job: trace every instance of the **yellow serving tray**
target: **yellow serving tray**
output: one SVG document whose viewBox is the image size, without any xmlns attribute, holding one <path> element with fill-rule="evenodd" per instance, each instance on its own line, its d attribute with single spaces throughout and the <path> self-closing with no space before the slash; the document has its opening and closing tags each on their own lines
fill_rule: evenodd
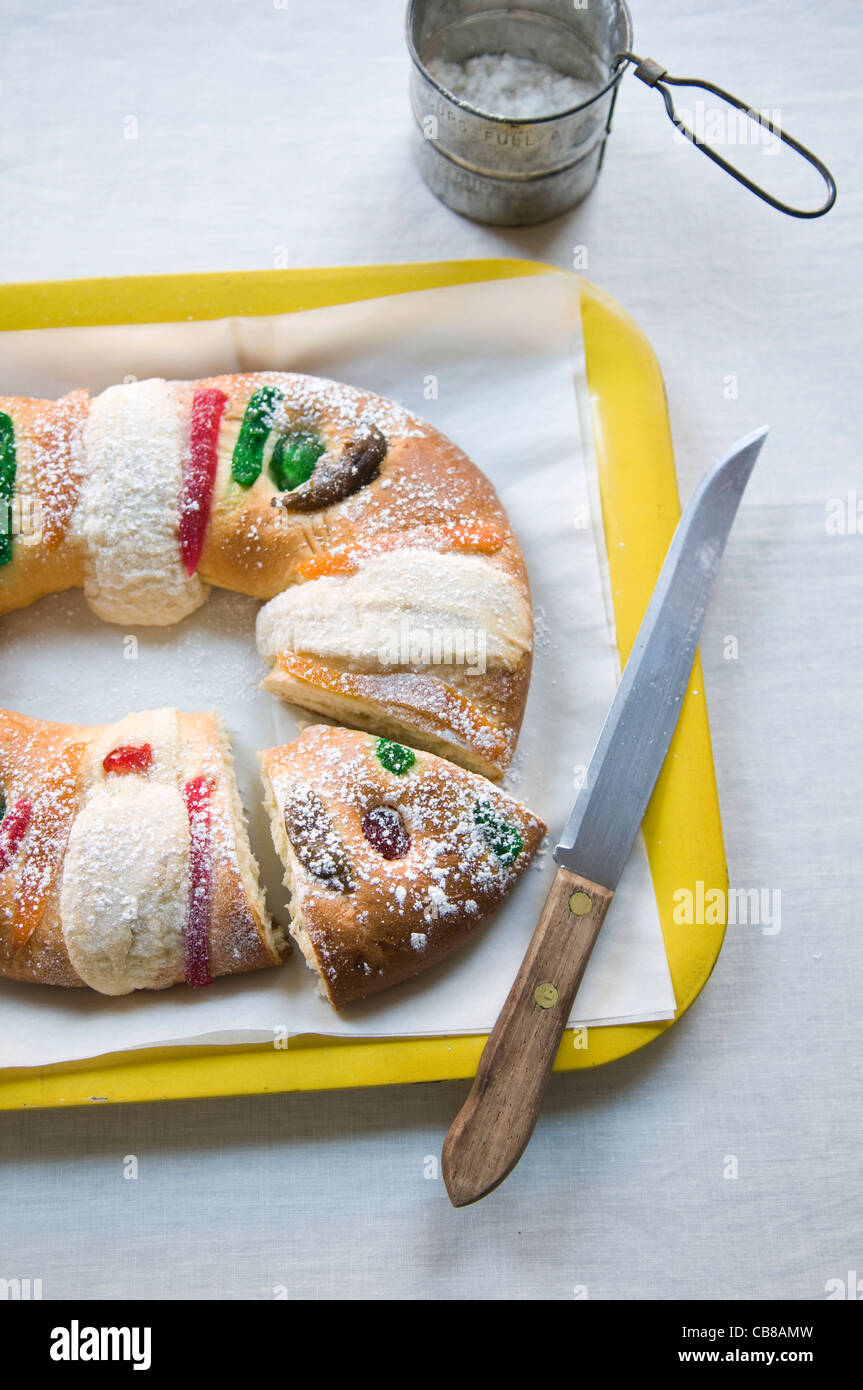
<svg viewBox="0 0 863 1390">
<path fill-rule="evenodd" d="M 236 1047 L 180 1047 L 142 1050 L 46 1067 L 0 1071 L 0 1109 L 8 1109 L 380 1085 L 472 1077 L 486 1038 L 482 1036 L 364 1041 L 305 1036 L 281 1051 L 271 1044 Z M 680 513 L 664 387 L 658 363 L 645 336 L 619 304 L 592 284 L 580 282 L 588 382 L 619 649 L 625 662 Z M 0 285 L 0 330 L 125 323 L 166 322 L 281 313 L 454 284 L 547 273 L 552 267 L 511 258 L 345 268 L 138 277 Z M 673 920 L 674 892 L 704 884 L 727 891 L 727 875 L 700 662 L 697 657 L 676 733 L 644 821 L 645 838 L 679 1017 L 703 988 L 721 949 L 725 925 L 680 925 Z M 555 1064 L 556 1070 L 572 1070 L 613 1061 L 645 1045 L 672 1025 L 668 1022 L 567 1031 Z"/>
</svg>

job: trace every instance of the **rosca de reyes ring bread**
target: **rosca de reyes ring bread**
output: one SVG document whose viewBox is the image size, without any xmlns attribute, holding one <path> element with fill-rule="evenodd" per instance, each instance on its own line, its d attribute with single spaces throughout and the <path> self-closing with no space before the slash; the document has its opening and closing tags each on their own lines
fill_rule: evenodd
<svg viewBox="0 0 863 1390">
<path fill-rule="evenodd" d="M 0 505 L 12 522 L 0 531 L 0 614 L 50 593 L 81 586 L 92 609 L 106 622 L 170 625 L 195 611 L 213 584 L 266 600 L 257 624 L 258 648 L 273 668 L 263 684 L 271 692 L 313 712 L 433 751 L 497 780 L 513 754 L 527 694 L 534 640 L 524 560 L 492 484 L 450 440 L 403 409 L 366 391 L 309 376 L 268 372 L 174 383 L 156 379 L 115 386 L 92 398 L 82 389 L 55 401 L 0 397 Z"/>
<path fill-rule="evenodd" d="M 203 987 L 216 977 L 279 964 L 287 947 L 280 930 L 271 923 L 263 900 L 233 774 L 231 751 L 220 717 L 161 708 L 100 727 L 67 726 L 0 711 L 0 976 L 46 984 L 89 987 L 108 996 L 182 983 Z"/>
<path fill-rule="evenodd" d="M 262 771 L 274 843 L 286 870 L 285 884 L 290 888 L 290 930 L 334 1009 L 417 974 L 463 945 L 514 886 L 546 832 L 544 823 L 490 782 L 429 753 L 342 728 L 310 726 L 292 744 L 262 754 Z"/>
</svg>

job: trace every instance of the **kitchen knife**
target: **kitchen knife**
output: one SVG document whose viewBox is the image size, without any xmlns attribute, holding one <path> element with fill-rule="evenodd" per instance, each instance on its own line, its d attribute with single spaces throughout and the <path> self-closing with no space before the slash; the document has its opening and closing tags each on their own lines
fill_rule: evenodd
<svg viewBox="0 0 863 1390">
<path fill-rule="evenodd" d="M 676 727 L 712 587 L 739 502 L 768 431 L 764 428 L 746 437 L 705 475 L 680 519 L 581 788 L 553 857 L 559 866 L 519 973 L 484 1049 L 470 1094 L 450 1127 L 443 1147 L 442 1170 L 450 1199 L 457 1208 L 479 1200 L 507 1178 L 529 1142 L 572 1004 L 595 942 L 632 847 Z"/>
</svg>

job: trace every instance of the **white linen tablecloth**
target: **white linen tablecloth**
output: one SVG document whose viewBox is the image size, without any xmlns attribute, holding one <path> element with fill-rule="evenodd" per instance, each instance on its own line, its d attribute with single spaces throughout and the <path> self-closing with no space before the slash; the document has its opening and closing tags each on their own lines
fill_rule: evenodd
<svg viewBox="0 0 863 1390">
<path fill-rule="evenodd" d="M 861 16 L 855 1 L 754 0 L 746 4 L 635 0 L 636 47 L 681 72 L 699 72 L 774 111 L 833 167 L 840 201 L 824 221 L 794 222 L 763 206 L 673 136 L 656 94 L 627 79 L 598 187 L 581 208 L 541 228 L 507 231 L 478 227 L 439 206 L 411 167 L 401 0 L 175 4 L 73 6 L 5 0 L 0 65 L 0 171 L 4 185 L 3 280 L 504 255 L 574 264 L 624 303 L 651 337 L 666 377 L 683 498 L 715 454 L 765 420 L 773 429 L 732 536 L 701 646 L 732 885 L 782 896 L 780 924 L 732 926 L 713 978 L 691 1012 L 657 1044 L 611 1067 L 554 1079 L 534 1143 L 506 1185 L 477 1207 L 454 1213 L 431 1163 L 467 1084 L 16 1114 L 0 1119 L 0 1277 L 42 1278 L 44 1297 L 367 1298 L 748 1298 L 823 1299 L 827 1283 L 863 1266 L 861 1203 L 861 817 L 863 666 L 863 518 L 856 520 L 861 431 L 860 226 L 857 96 Z M 124 1180 L 125 1156 L 138 1156 L 138 1179 Z"/>
</svg>

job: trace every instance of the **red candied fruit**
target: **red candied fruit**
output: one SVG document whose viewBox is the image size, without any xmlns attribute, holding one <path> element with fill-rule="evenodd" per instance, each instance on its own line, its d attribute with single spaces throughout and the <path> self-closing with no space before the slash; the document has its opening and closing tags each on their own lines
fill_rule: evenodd
<svg viewBox="0 0 863 1390">
<path fill-rule="evenodd" d="M 118 747 L 108 754 L 103 761 L 103 768 L 106 773 L 115 773 L 121 775 L 134 772 L 139 773 L 145 773 L 152 767 L 153 753 L 152 747 L 148 742 L 140 746 L 127 745 Z"/>
<path fill-rule="evenodd" d="M 212 901 L 212 796 L 215 786 L 214 780 L 203 774 L 184 784 L 183 795 L 189 818 L 190 840 L 190 858 L 189 865 L 190 889 L 184 934 L 184 972 L 186 983 L 194 987 L 205 987 L 213 984 L 209 962 L 209 929 Z"/>
<path fill-rule="evenodd" d="M 2 830 L 0 830 L 0 872 L 4 872 L 15 856 L 30 826 L 33 816 L 32 801 L 21 797 L 2 819 Z"/>
<path fill-rule="evenodd" d="M 205 389 L 195 393 L 192 403 L 190 429 L 189 454 L 185 464 L 182 496 L 180 500 L 179 537 L 182 561 L 190 578 L 195 574 L 202 555 L 211 509 L 218 464 L 218 440 L 223 413 L 228 403 L 228 397 L 219 389 Z"/>
<path fill-rule="evenodd" d="M 379 805 L 371 810 L 362 820 L 362 832 L 367 841 L 388 861 L 404 857 L 410 849 L 411 840 L 398 810 L 391 806 Z"/>
</svg>

